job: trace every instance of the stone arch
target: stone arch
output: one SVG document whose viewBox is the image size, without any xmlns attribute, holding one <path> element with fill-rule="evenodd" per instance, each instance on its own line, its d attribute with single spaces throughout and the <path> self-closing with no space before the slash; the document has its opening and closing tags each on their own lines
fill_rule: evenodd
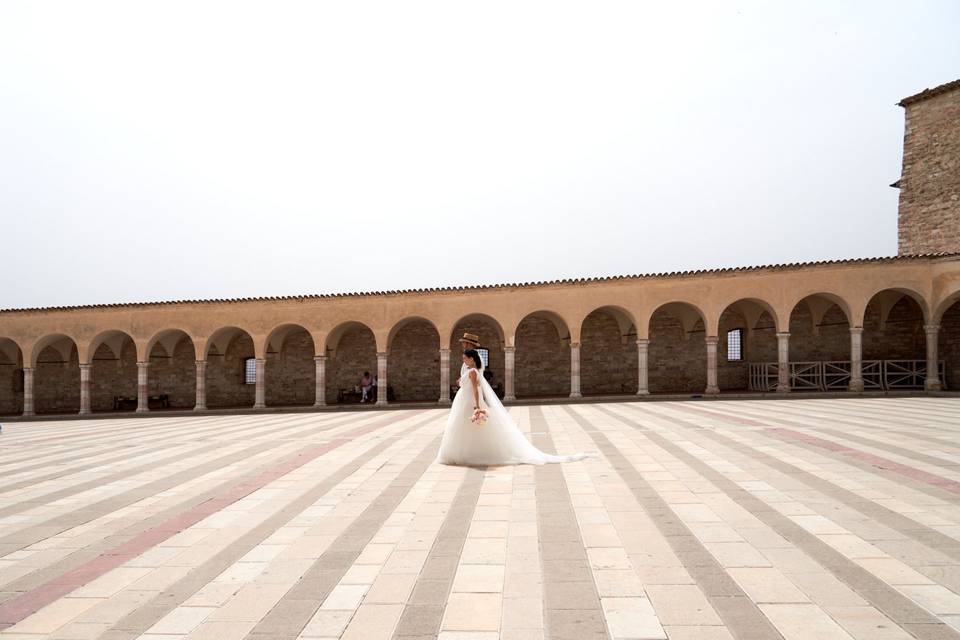
<svg viewBox="0 0 960 640">
<path fill-rule="evenodd" d="M 489 364 L 487 368 L 492 386 L 502 395 L 504 391 L 505 379 L 505 354 L 504 350 L 507 345 L 505 332 L 499 321 L 493 317 L 482 313 L 472 313 L 462 317 L 454 323 L 452 332 L 450 333 L 448 345 L 451 350 L 450 363 L 450 378 L 451 384 L 455 385 L 460 375 L 462 360 L 462 350 L 458 342 L 464 333 L 471 333 L 479 336 L 482 347 L 488 349 Z"/>
<path fill-rule="evenodd" d="M 107 411 L 129 404 L 136 408 L 138 365 L 140 359 L 136 343 L 131 335 L 119 330 L 109 330 L 100 333 L 90 342 L 86 352 L 86 364 L 90 364 L 90 407 L 92 411 Z"/>
<path fill-rule="evenodd" d="M 265 405 L 270 406 L 306 406 L 314 404 L 316 389 L 316 368 L 314 360 L 316 353 L 316 346 L 312 334 L 304 326 L 294 323 L 286 323 L 273 328 L 263 342 L 262 351 L 265 362 Z"/>
<path fill-rule="evenodd" d="M 204 342 L 203 353 L 207 364 L 205 372 L 206 400 L 207 407 L 252 407 L 255 399 L 255 384 L 246 382 L 245 367 L 247 359 L 256 358 L 256 346 L 252 335 L 245 330 L 235 326 L 217 328 Z"/>
<path fill-rule="evenodd" d="M 76 341 L 68 335 L 58 333 L 45 335 L 35 343 L 31 355 L 31 362 L 33 369 L 34 410 L 36 414 L 51 413 L 77 413 L 80 408 L 80 385 L 79 352 Z"/>
<path fill-rule="evenodd" d="M 636 321 L 630 312 L 620 307 L 610 305 L 597 308 L 585 316 L 580 326 L 581 391 L 583 395 L 634 395 L 638 387 L 638 362 Z"/>
<path fill-rule="evenodd" d="M 672 301 L 661 305 L 654 310 L 648 321 L 649 333 L 648 379 L 650 393 L 702 393 L 706 387 L 706 317 L 702 310 L 694 304 L 683 301 Z"/>
<path fill-rule="evenodd" d="M 185 330 L 170 328 L 158 332 L 147 341 L 145 347 L 146 359 L 149 363 L 148 374 L 148 395 L 166 395 L 170 408 L 188 409 L 194 407 L 196 402 L 196 374 L 197 346 L 193 339 Z"/>
<path fill-rule="evenodd" d="M 396 400 L 400 402 L 413 401 L 425 402 L 436 401 L 439 396 L 438 388 L 441 338 L 439 331 L 434 323 L 428 319 L 420 316 L 411 316 L 398 321 L 390 330 L 387 341 L 389 356 L 388 365 L 390 386 L 394 391 Z"/>
<path fill-rule="evenodd" d="M 773 306 L 761 299 L 748 297 L 737 300 L 727 305 L 720 314 L 717 325 L 718 347 L 718 387 L 722 390 L 746 390 L 749 386 L 749 362 L 777 362 L 777 334 L 779 323 L 777 313 Z M 731 360 L 729 354 L 729 344 L 731 332 L 738 329 L 742 330 L 741 341 L 741 359 L 737 361 Z"/>
<path fill-rule="evenodd" d="M 374 331 L 364 323 L 356 321 L 347 321 L 338 325 L 328 334 L 323 348 L 327 354 L 326 375 L 326 400 L 328 404 L 340 402 L 353 397 L 349 395 L 359 386 L 359 382 L 365 371 L 369 371 L 373 375 L 377 375 L 378 368 L 377 351 L 377 341 Z M 341 391 L 345 394 L 341 400 Z"/>
<path fill-rule="evenodd" d="M 519 322 L 514 333 L 514 340 L 516 347 L 515 370 L 515 393 L 518 398 L 527 397 L 569 396 L 571 388 L 570 373 L 571 356 L 570 351 L 571 332 L 565 320 L 557 313 L 546 310 L 539 310 L 528 314 Z"/>
<path fill-rule="evenodd" d="M 938 359 L 944 362 L 944 374 L 941 383 L 945 389 L 953 391 L 960 389 L 960 290 L 939 305 L 934 316 L 939 327 L 938 336 Z"/>
<path fill-rule="evenodd" d="M 910 287 L 904 287 L 894 286 L 876 290 L 867 298 L 861 308 L 857 309 L 856 315 L 851 315 L 851 326 L 865 326 L 867 309 L 872 305 L 876 308 L 871 310 L 879 314 L 879 321 L 881 326 L 885 325 L 887 319 L 894 305 L 898 303 L 904 296 L 915 302 L 916 308 L 920 310 L 922 323 L 927 325 L 931 316 L 930 306 L 924 296 Z"/>
<path fill-rule="evenodd" d="M 867 360 L 924 360 L 926 356 L 926 340 L 924 328 L 928 314 L 927 305 L 921 296 L 915 292 L 894 288 L 877 291 L 867 302 L 863 314 L 862 359 Z"/>
<path fill-rule="evenodd" d="M 23 368 L 24 364 L 23 351 L 17 342 L 9 338 L 0 338 L 0 415 L 19 415 L 23 412 L 24 388 Z"/>
<path fill-rule="evenodd" d="M 838 296 L 828 293 L 812 293 L 796 301 L 789 314 L 789 359 L 791 363 L 826 361 L 845 361 L 850 359 L 850 322 L 851 314 L 849 304 Z"/>
</svg>

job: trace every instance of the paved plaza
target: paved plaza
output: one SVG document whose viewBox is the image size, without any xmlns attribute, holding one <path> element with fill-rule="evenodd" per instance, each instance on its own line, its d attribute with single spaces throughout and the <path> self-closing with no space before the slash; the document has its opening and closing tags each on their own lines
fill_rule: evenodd
<svg viewBox="0 0 960 640">
<path fill-rule="evenodd" d="M 666 638 L 671 640 L 960 638 L 960 399 L 915 397 L 702 402 L 662 402 L 521 406 L 510 410 L 537 446 L 548 451 L 593 453 L 583 462 L 543 467 L 458 468 L 433 464 L 447 413 L 438 409 L 38 422 L 3 425 L 0 450 L 0 640 L 77 639 L 221 640 L 301 638 L 491 640 Z"/>
</svg>

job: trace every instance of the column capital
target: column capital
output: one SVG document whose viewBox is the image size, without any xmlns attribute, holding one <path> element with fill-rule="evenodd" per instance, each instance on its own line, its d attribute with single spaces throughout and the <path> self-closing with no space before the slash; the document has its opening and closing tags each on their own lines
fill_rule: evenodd
<svg viewBox="0 0 960 640">
<path fill-rule="evenodd" d="M 579 349 L 581 345 L 581 343 L 579 342 L 575 342 L 571 341 L 569 345 L 571 349 L 572 348 L 576 348 Z"/>
<path fill-rule="evenodd" d="M 324 355 L 316 355 L 318 356 L 314 356 L 314 362 L 325 362 L 328 356 Z"/>
<path fill-rule="evenodd" d="M 640 339 L 639 337 L 636 341 L 637 346 L 644 347 L 645 347 L 649 346 L 650 342 L 650 340 L 646 338 Z"/>
<path fill-rule="evenodd" d="M 850 327 L 848 331 L 852 334 L 861 334 L 865 331 L 863 327 Z"/>
<path fill-rule="evenodd" d="M 88 370 L 92 368 L 92 364 L 86 364 L 82 363 L 78 365 L 81 370 Z M 140 364 L 139 362 L 138 365 Z"/>
<path fill-rule="evenodd" d="M 940 328 L 940 325 L 936 324 L 937 325 L 931 325 L 925 324 L 923 327 L 925 332 L 928 333 L 935 333 L 939 332 Z"/>
<path fill-rule="evenodd" d="M 777 332 L 776 334 L 777 338 L 789 338 L 791 334 L 789 333 L 791 332 Z"/>
<path fill-rule="evenodd" d="M 388 352 L 377 352 L 377 355 L 378 359 L 381 358 L 387 358 L 388 354 Z"/>
<path fill-rule="evenodd" d="M 440 350 L 441 354 L 445 352 L 449 354 L 452 350 L 449 348 L 445 347 L 441 347 Z"/>
<path fill-rule="evenodd" d="M 138 367 L 142 367 L 144 368 L 149 366 L 149 361 L 141 361 L 136 363 Z"/>
<path fill-rule="evenodd" d="M 503 350 L 506 354 L 507 352 L 511 353 L 515 352 L 516 348 L 515 346 L 505 346 L 504 345 Z"/>
<path fill-rule="evenodd" d="M 712 344 L 714 345 L 718 344 L 719 340 L 719 336 L 706 336 L 704 341 L 708 344 Z"/>
</svg>

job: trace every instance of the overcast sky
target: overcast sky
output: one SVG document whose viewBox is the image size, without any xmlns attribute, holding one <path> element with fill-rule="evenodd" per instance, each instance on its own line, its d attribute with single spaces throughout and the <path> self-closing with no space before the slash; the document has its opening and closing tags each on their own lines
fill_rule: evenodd
<svg viewBox="0 0 960 640">
<path fill-rule="evenodd" d="M 960 2 L 582 2 L 578 3 L 346 2 L 4 2 L 0 5 L 0 209 L 3 255 L 0 308 L 12 307 L 378 290 L 583 277 L 895 254 L 897 191 L 887 186 L 900 175 L 903 111 L 894 104 L 903 97 L 960 77 Z"/>
</svg>

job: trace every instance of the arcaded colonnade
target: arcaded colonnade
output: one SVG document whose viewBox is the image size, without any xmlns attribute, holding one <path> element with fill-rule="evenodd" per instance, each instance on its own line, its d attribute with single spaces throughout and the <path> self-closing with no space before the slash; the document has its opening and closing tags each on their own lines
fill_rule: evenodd
<svg viewBox="0 0 960 640">
<path fill-rule="evenodd" d="M 195 408 L 322 405 L 359 400 L 355 385 L 366 370 L 378 377 L 376 402 L 448 402 L 461 361 L 456 339 L 466 331 L 479 334 L 487 350 L 492 381 L 507 401 L 525 397 L 719 393 L 728 390 L 788 391 L 805 388 L 861 390 L 892 387 L 909 378 L 929 390 L 960 387 L 960 256 L 951 254 L 520 285 L 273 299 L 132 304 L 0 311 L 0 414 L 71 413 L 160 407 Z"/>
</svg>

